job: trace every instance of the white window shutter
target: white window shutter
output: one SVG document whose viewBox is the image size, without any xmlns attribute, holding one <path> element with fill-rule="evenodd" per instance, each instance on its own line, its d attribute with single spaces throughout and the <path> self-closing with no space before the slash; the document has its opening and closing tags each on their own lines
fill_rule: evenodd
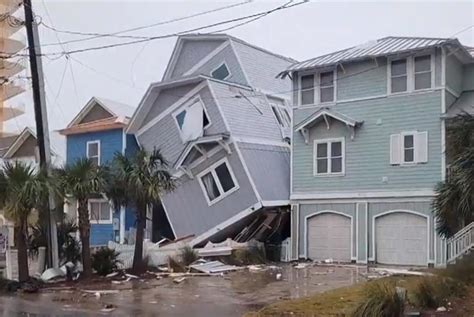
<svg viewBox="0 0 474 317">
<path fill-rule="evenodd" d="M 400 164 L 401 160 L 401 135 L 399 134 L 392 134 L 390 137 L 390 164 L 392 165 L 396 165 Z"/>
<path fill-rule="evenodd" d="M 428 132 L 426 131 L 424 132 L 419 132 L 415 134 L 414 143 L 415 149 L 415 153 L 414 158 L 416 163 L 424 163 L 428 162 Z"/>
</svg>

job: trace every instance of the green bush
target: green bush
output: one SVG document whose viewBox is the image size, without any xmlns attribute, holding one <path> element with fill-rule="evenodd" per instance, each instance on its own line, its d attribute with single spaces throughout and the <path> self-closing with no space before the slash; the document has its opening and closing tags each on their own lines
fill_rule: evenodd
<svg viewBox="0 0 474 317">
<path fill-rule="evenodd" d="M 186 270 L 185 266 L 178 260 L 174 257 L 173 256 L 169 256 L 168 259 L 168 267 L 171 273 L 172 272 L 185 272 Z"/>
<path fill-rule="evenodd" d="M 198 259 L 199 257 L 196 251 L 191 247 L 187 245 L 188 246 L 184 246 L 180 251 L 180 256 L 181 262 L 184 266 L 188 266 L 190 265 Z"/>
<path fill-rule="evenodd" d="M 403 315 L 404 311 L 404 298 L 396 291 L 395 283 L 388 281 L 375 281 L 367 284 L 366 289 L 366 296 L 364 301 L 357 307 L 353 313 L 352 317 L 378 317 L 382 316 L 387 317 L 399 317 Z"/>
<path fill-rule="evenodd" d="M 100 275 L 104 276 L 113 272 L 118 269 L 118 264 L 122 263 L 118 258 L 119 253 L 114 250 L 110 249 L 106 247 L 102 247 L 96 251 L 92 254 L 92 268 Z"/>
<path fill-rule="evenodd" d="M 450 298 L 462 295 L 465 290 L 465 286 L 462 282 L 446 277 L 426 277 L 419 280 L 412 292 L 413 304 L 420 308 L 430 308 L 434 309 L 440 306 L 446 305 Z"/>
</svg>

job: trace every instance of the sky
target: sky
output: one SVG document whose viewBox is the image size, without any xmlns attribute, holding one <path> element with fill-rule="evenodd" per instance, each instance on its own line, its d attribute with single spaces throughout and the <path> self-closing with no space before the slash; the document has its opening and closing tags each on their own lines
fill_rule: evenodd
<svg viewBox="0 0 474 317">
<path fill-rule="evenodd" d="M 136 107 L 150 83 L 160 81 L 176 41 L 175 37 L 138 44 L 72 54 L 70 58 L 50 54 L 129 41 L 129 39 L 103 38 L 60 45 L 57 43 L 86 38 L 82 36 L 53 31 L 45 26 L 60 30 L 80 32 L 110 33 L 169 20 L 246 1 L 205 1 L 201 0 L 173 1 L 62 0 L 33 0 L 33 7 L 38 21 L 45 22 L 39 26 L 42 49 L 46 56 L 43 60 L 49 124 L 51 130 L 63 129 L 88 101 L 93 96 L 108 98 Z M 352 1 L 311 1 L 302 5 L 273 13 L 261 19 L 229 31 L 233 35 L 253 44 L 300 61 L 390 35 L 430 37 L 450 37 L 454 35 L 465 45 L 474 46 L 474 28 L 465 29 L 474 24 L 474 1 L 374 1 L 370 2 Z M 178 32 L 275 8 L 287 1 L 254 0 L 233 8 L 180 21 L 124 34 L 138 36 L 156 36 Z M 6 123 L 6 127 L 11 131 L 20 130 L 24 127 L 35 125 L 30 87 L 27 92 L 11 101 L 24 107 L 26 114 Z M 210 27 L 201 33 L 217 30 Z M 24 14 L 21 8 L 17 15 Z"/>
</svg>

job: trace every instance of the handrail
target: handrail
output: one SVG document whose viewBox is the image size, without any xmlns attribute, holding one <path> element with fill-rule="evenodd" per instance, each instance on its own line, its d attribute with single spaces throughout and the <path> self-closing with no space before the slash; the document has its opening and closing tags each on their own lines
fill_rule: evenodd
<svg viewBox="0 0 474 317">
<path fill-rule="evenodd" d="M 474 247 L 474 221 L 467 226 L 462 229 L 458 232 L 452 237 L 446 241 L 447 263 L 453 262 L 454 261 Z"/>
<path fill-rule="evenodd" d="M 470 229 L 474 228 L 474 221 L 460 230 L 450 238 L 449 237 L 448 241 L 453 240 L 458 237 L 462 235 L 467 231 L 472 230 Z"/>
</svg>

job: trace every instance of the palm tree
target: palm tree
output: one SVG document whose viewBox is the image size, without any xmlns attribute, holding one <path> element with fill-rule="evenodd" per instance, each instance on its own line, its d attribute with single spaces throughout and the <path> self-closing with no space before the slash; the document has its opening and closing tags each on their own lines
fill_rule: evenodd
<svg viewBox="0 0 474 317">
<path fill-rule="evenodd" d="M 460 229 L 474 220 L 474 116 L 465 113 L 456 117 L 449 123 L 446 137 L 447 141 L 447 157 L 451 164 L 449 164 L 449 174 L 446 181 L 438 184 L 435 190 L 436 196 L 433 202 L 433 207 L 437 221 L 438 227 L 438 232 L 445 237 L 449 237 L 453 235 Z"/>
<path fill-rule="evenodd" d="M 45 173 L 36 171 L 35 168 L 25 163 L 20 162 L 10 163 L 8 162 L 4 164 L 4 168 L 0 173 L 0 206 L 5 210 L 5 215 L 14 222 L 15 242 L 18 249 L 18 264 L 19 282 L 29 280 L 27 243 L 28 239 L 28 217 L 34 208 L 38 208 L 47 198 L 51 188 Z"/>
<path fill-rule="evenodd" d="M 136 212 L 136 233 L 134 254 L 133 261 L 133 272 L 138 274 L 143 272 L 145 268 L 143 260 L 143 250 L 144 232 L 146 224 L 146 208 L 160 202 L 160 195 L 166 192 L 173 190 L 175 186 L 175 182 L 171 174 L 167 171 L 168 167 L 166 160 L 163 158 L 159 151 L 155 150 L 151 153 L 147 153 L 144 149 L 139 149 L 133 157 L 127 157 L 121 153 L 116 154 L 109 171 L 107 185 L 105 192 L 116 208 L 120 206 L 131 206 L 135 208 Z"/>
<path fill-rule="evenodd" d="M 92 270 L 90 250 L 90 220 L 88 206 L 88 199 L 100 193 L 105 185 L 105 174 L 103 169 L 95 164 L 89 159 L 78 159 L 72 164 L 67 165 L 60 169 L 56 169 L 54 173 L 61 187 L 65 194 L 77 200 L 78 206 L 78 222 L 81 244 L 81 255 L 83 267 L 82 278 L 88 278 L 92 275 Z"/>
</svg>

